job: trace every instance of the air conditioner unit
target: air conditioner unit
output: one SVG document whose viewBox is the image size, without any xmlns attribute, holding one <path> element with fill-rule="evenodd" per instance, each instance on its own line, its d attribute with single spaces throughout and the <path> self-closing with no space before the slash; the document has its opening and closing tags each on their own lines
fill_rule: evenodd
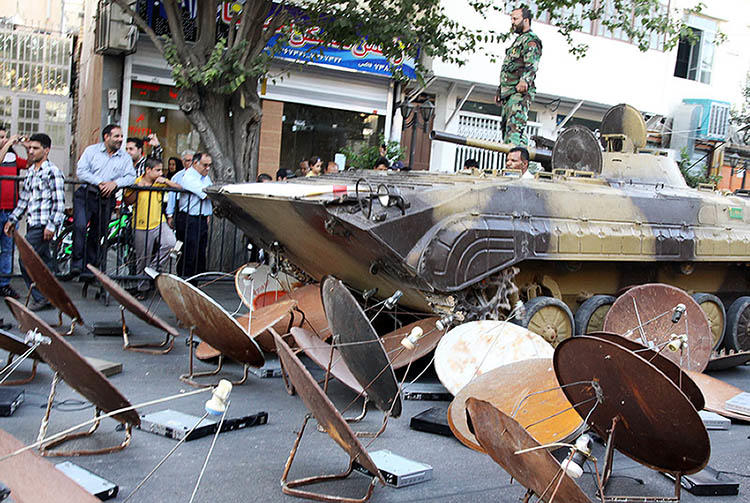
<svg viewBox="0 0 750 503">
<path fill-rule="evenodd" d="M 697 139 L 710 140 L 725 140 L 729 133 L 730 112 L 731 104 L 726 102 L 708 99 L 684 99 L 682 103 L 699 106 L 702 110 L 702 116 L 696 133 Z"/>
<path fill-rule="evenodd" d="M 133 23 L 132 17 L 128 15 L 116 4 L 110 0 L 100 0 L 97 9 L 97 19 L 95 31 L 96 44 L 95 53 L 110 55 L 132 54 L 135 50 L 138 34 L 138 29 Z M 131 8 L 135 8 L 135 2 L 132 2 Z"/>
</svg>

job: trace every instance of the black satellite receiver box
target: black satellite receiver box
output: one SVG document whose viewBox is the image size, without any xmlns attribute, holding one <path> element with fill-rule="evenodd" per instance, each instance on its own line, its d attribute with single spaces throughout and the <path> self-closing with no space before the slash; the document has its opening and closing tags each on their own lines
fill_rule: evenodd
<svg viewBox="0 0 750 503">
<path fill-rule="evenodd" d="M 123 332 L 122 321 L 115 321 L 111 322 L 105 321 L 101 321 L 99 322 L 93 322 L 93 329 L 92 333 L 96 336 L 121 336 Z"/>
<path fill-rule="evenodd" d="M 24 400 L 24 389 L 16 388 L 0 388 L 0 416 L 5 416 L 3 417 L 11 416 L 17 408 Z"/>
<path fill-rule="evenodd" d="M 408 400 L 439 401 L 453 401 L 453 396 L 440 382 L 416 382 L 414 383 L 408 383 L 403 386 L 403 399 Z"/>
<path fill-rule="evenodd" d="M 103 501 L 113 498 L 118 495 L 119 487 L 115 484 L 73 463 L 65 461 L 54 466 L 58 469 L 88 492 Z"/>
<path fill-rule="evenodd" d="M 447 407 L 433 407 L 422 412 L 412 417 L 410 421 L 410 428 L 418 431 L 422 431 L 452 437 L 453 435 L 447 421 Z"/>
<path fill-rule="evenodd" d="M 739 483 L 729 478 L 720 472 L 707 465 L 702 471 L 689 475 L 683 475 L 681 481 L 682 487 L 692 494 L 698 496 L 738 495 L 739 491 Z M 669 473 L 662 473 L 669 479 L 674 480 L 674 476 Z"/>
<path fill-rule="evenodd" d="M 162 411 L 141 415 L 141 423 L 139 429 L 178 440 L 185 438 L 185 442 L 216 433 L 218 426 L 219 420 L 206 418 L 190 434 L 191 430 L 200 418 L 198 417 L 167 409 Z M 266 424 L 268 420 L 268 412 L 260 412 L 255 414 L 238 418 L 225 418 L 221 431 L 226 432 L 258 425 Z"/>
</svg>

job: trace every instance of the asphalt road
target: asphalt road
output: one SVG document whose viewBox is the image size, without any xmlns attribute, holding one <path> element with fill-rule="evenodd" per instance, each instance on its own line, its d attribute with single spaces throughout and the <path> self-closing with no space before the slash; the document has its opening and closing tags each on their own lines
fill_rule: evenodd
<svg viewBox="0 0 750 503">
<path fill-rule="evenodd" d="M 234 388 L 227 417 L 237 417 L 265 411 L 269 414 L 269 424 L 220 434 L 194 501 L 243 502 L 252 501 L 287 502 L 296 500 L 281 493 L 279 482 L 287 457 L 307 410 L 299 396 L 288 396 L 280 378 L 258 378 L 252 375 L 246 384 Z M 404 488 L 375 487 L 372 502 L 428 501 L 433 502 L 518 502 L 525 490 L 487 456 L 468 449 L 454 439 L 409 429 L 409 418 L 430 407 L 449 405 L 445 402 L 405 401 L 401 418 L 390 420 L 384 433 L 377 440 L 362 439 L 369 451 L 384 449 L 434 467 L 431 481 Z M 86 327 L 79 327 L 68 341 L 84 355 L 123 363 L 123 371 L 109 380 L 134 404 L 193 390 L 177 378 L 188 369 L 184 328 L 172 352 L 162 356 L 122 351 L 122 338 L 93 336 Z M 131 445 L 123 451 L 107 455 L 79 457 L 71 461 L 119 485 L 120 493 L 113 501 L 122 501 L 177 441 L 135 429 Z M 183 444 L 132 500 L 142 502 L 188 502 L 212 441 L 209 436 Z M 728 431 L 710 431 L 712 452 L 709 466 L 740 475 L 727 475 L 740 483 L 740 496 L 712 497 L 710 502 L 750 502 L 749 425 L 735 422 Z M 325 434 L 317 431 L 313 420 L 305 433 L 289 477 L 293 479 L 342 471 L 347 466 L 348 456 Z M 35 442 L 53 374 L 46 365 L 40 365 L 38 377 L 25 387 L 26 401 L 11 417 L 0 417 L 0 426 L 26 444 Z M 673 485 L 665 477 L 618 454 L 615 461 L 614 476 L 607 492 L 611 495 L 672 495 Z M 48 433 L 57 432 L 91 417 L 93 412 L 67 384 L 60 383 Z M 85 300 L 77 283 L 65 285 L 89 326 L 100 321 L 114 322 L 119 319 L 119 307 L 113 303 L 108 306 L 94 299 L 91 290 Z M 348 480 L 321 484 L 313 489 L 339 496 L 358 497 L 365 493 L 369 479 L 354 473 Z M 138 410 L 142 413 L 171 409 L 200 417 L 209 394 L 201 394 Z M 107 418 L 93 438 L 77 442 L 80 447 L 101 447 L 119 443 L 124 435 L 113 420 Z M 231 312 L 239 307 L 233 285 L 225 283 L 208 286 L 205 290 Z M 126 314 L 133 342 L 159 340 L 163 334 Z M 750 366 L 713 374 L 745 390 L 750 390 Z M 347 406 L 355 395 L 337 382 L 330 383 L 329 396 L 340 409 Z M 383 415 L 372 408 L 364 422 L 354 426 L 358 430 L 376 431 Z M 175 317 L 158 297 L 153 303 L 158 314 L 175 325 Z M 229 362 L 222 374 L 236 380 L 241 374 L 241 366 Z M 580 485 L 593 497 L 592 474 L 584 474 Z M 683 491 L 682 501 L 692 502 L 705 500 Z M 43 319 L 55 323 L 57 312 L 42 312 Z M 13 318 L 4 304 L 0 315 L 7 321 Z M 30 363 L 24 362 L 18 375 L 28 375 Z M 317 378 L 323 375 L 310 361 L 306 362 Z M 358 402 L 346 413 L 351 416 L 360 408 Z M 25 291 L 18 279 L 13 282 L 18 290 Z M 198 370 L 210 368 L 199 362 Z M 55 463 L 68 458 L 50 458 Z M 648 432 L 644 432 L 644 442 L 648 442 Z"/>
</svg>

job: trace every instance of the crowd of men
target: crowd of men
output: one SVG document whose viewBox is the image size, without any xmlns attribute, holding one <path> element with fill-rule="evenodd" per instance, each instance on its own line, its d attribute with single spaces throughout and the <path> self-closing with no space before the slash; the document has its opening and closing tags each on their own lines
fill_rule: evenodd
<svg viewBox="0 0 750 503">
<path fill-rule="evenodd" d="M 175 272 L 186 277 L 206 271 L 206 254 L 212 206 L 203 189 L 213 183 L 209 175 L 213 160 L 209 154 L 184 151 L 178 164 L 170 162 L 170 167 L 180 165 L 183 169 L 165 174 L 162 158 L 163 150 L 156 135 L 150 135 L 146 138 L 124 138 L 122 128 L 111 123 L 102 130 L 102 141 L 87 147 L 78 161 L 76 173 L 79 183 L 73 194 L 73 245 L 69 272 L 58 277 L 65 282 L 79 277 L 87 281 L 87 263 L 99 268 L 105 259 L 106 247 L 104 243 L 113 210 L 118 202 L 132 206 L 133 248 L 135 255 L 136 274 L 143 277 L 146 266 L 159 270 L 164 269 L 173 251 L 184 250 L 176 264 Z M 17 135 L 10 136 L 7 126 L 0 125 L 0 176 L 17 176 L 25 169 L 26 175 L 17 187 L 14 179 L 4 179 L 0 184 L 0 221 L 3 231 L 0 241 L 0 295 L 18 298 L 18 294 L 10 285 L 13 249 L 12 235 L 18 222 L 26 215 L 26 239 L 54 274 L 58 271 L 52 244 L 63 222 L 65 213 L 64 174 L 48 159 L 52 141 L 45 133 L 36 133 L 27 138 Z M 49 301 L 34 286 L 30 293 L 32 297 L 30 308 L 36 311 L 50 307 Z M 145 298 L 152 286 L 144 278 L 132 291 L 137 297 Z M 20 269 L 27 286 L 33 286 L 20 260 Z M 145 156 L 144 147 L 147 143 L 152 151 Z"/>
</svg>

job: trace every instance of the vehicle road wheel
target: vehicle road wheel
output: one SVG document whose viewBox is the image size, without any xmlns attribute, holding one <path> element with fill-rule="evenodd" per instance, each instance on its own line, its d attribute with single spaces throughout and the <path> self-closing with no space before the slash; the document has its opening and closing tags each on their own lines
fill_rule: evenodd
<svg viewBox="0 0 750 503">
<path fill-rule="evenodd" d="M 603 327 L 605 317 L 615 300 L 615 296 L 605 295 L 594 295 L 583 302 L 576 312 L 574 317 L 575 325 L 575 335 L 583 335 L 594 332 L 601 331 Z"/>
<path fill-rule="evenodd" d="M 727 312 L 726 320 L 726 329 L 724 335 L 724 341 L 727 348 L 739 351 L 750 350 L 750 296 L 743 296 L 733 302 Z"/>
<path fill-rule="evenodd" d="M 712 350 L 717 350 L 722 343 L 726 326 L 726 311 L 722 302 L 717 296 L 707 293 L 696 293 L 691 296 L 700 306 L 707 317 L 709 321 L 709 325 L 712 333 Z"/>
<path fill-rule="evenodd" d="M 558 299 L 551 297 L 540 296 L 532 299 L 525 303 L 525 313 L 520 321 L 520 325 L 541 336 L 554 346 L 573 335 L 575 326 L 573 316 L 571 311 L 565 303 Z"/>
</svg>

